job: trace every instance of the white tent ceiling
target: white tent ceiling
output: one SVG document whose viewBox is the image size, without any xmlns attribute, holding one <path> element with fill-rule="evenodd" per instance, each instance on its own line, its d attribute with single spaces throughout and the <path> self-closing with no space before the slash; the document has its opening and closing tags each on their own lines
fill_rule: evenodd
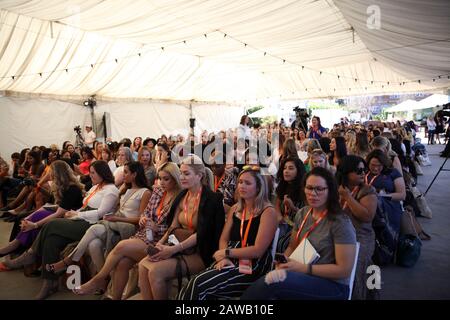
<svg viewBox="0 0 450 320">
<path fill-rule="evenodd" d="M 0 6 L 0 90 L 20 92 L 63 95 L 95 95 L 112 98 L 142 98 L 182 100 L 242 102 L 268 98 L 295 99 L 444 89 L 450 86 L 450 41 L 450 0 L 423 1 L 419 0 L 280 0 L 274 1 L 252 0 L 163 0 L 48 0 L 44 1 L 2 0 Z M 367 22 L 372 13 L 366 10 L 373 5 L 380 7 L 381 29 L 368 29 Z"/>
</svg>

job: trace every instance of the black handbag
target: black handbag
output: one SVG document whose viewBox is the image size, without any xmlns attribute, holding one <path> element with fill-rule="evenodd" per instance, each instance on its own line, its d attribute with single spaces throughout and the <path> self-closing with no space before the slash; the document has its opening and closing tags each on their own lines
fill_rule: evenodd
<svg viewBox="0 0 450 320">
<path fill-rule="evenodd" d="M 420 256 L 422 243 L 420 239 L 415 235 L 409 234 L 401 235 L 399 238 L 397 253 L 397 264 L 401 266 L 410 268 L 414 266 L 418 260 Z"/>
</svg>

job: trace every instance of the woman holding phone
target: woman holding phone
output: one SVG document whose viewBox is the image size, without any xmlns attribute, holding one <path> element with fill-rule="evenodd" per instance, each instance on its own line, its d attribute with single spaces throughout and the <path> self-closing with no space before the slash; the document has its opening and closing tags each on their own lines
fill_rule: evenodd
<svg viewBox="0 0 450 320">
<path fill-rule="evenodd" d="M 287 263 L 278 264 L 277 268 L 255 282 L 246 290 L 241 298 L 245 300 L 294 299 L 347 299 L 349 294 L 349 280 L 355 257 L 356 237 L 355 230 L 348 216 L 342 213 L 339 203 L 339 198 L 337 184 L 334 177 L 328 170 L 319 167 L 313 169 L 307 174 L 303 184 L 302 192 L 307 205 L 298 211 L 294 223 L 290 244 L 284 254 L 287 258 Z M 289 257 L 299 245 L 305 245 L 307 240 L 320 256 L 315 263 L 304 264 Z"/>
</svg>

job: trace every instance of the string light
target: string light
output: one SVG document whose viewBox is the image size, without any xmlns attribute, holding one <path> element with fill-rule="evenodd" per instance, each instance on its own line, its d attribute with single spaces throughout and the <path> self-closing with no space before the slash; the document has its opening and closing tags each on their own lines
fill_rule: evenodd
<svg viewBox="0 0 450 320">
<path fill-rule="evenodd" d="M 216 30 L 212 32 L 218 32 L 223 34 L 223 38 L 230 38 L 237 42 L 241 42 L 246 47 L 249 45 L 219 30 Z M 67 74 L 69 70 L 68 68 L 57 70 L 53 70 L 48 72 L 42 71 L 37 73 L 41 78 L 44 73 L 48 73 L 52 74 L 59 71 L 65 71 Z M 406 82 L 404 81 L 399 83 L 400 86 L 405 85 L 405 83 L 412 83 L 417 81 L 417 83 L 421 84 L 421 79 L 416 80 L 411 80 Z M 437 75 L 431 79 L 434 82 L 436 82 L 436 78 L 440 79 L 443 77 L 447 76 L 447 79 L 450 79 L 450 75 Z M 21 74 L 12 76 L 11 77 L 14 81 L 16 77 L 28 76 L 32 74 Z M 119 59 L 125 59 L 136 55 L 137 54 L 127 56 L 114 59 L 117 64 Z M 270 56 L 274 58 L 278 58 L 283 61 L 284 65 L 287 61 L 286 59 L 278 57 L 269 53 Z M 93 70 L 95 64 L 101 64 L 108 61 L 99 61 L 90 65 Z M 257 48 L 251 47 L 255 50 L 263 52 L 265 56 L 269 55 L 267 51 L 263 51 Z M 176 45 L 180 43 L 187 44 L 187 40 L 183 40 L 170 45 Z M 321 76 L 324 72 L 321 70 L 315 70 L 312 68 L 308 67 L 309 70 L 314 71 L 318 71 Z M 363 81 L 369 81 L 357 78 L 353 78 L 354 82 Z M 371 86 L 376 82 L 381 82 L 383 81 L 371 80 L 370 81 Z M 206 39 L 209 33 L 204 33 L 203 35 Z M 301 65 L 302 72 L 305 68 L 305 65 Z M 337 78 L 340 79 L 342 75 L 336 74 Z M 139 52 L 137 56 L 141 57 L 143 53 Z M 8 78 L 8 76 L 0 77 L 0 79 Z M 329 72 L 325 72 L 325 74 L 334 75 Z M 161 50 L 165 51 L 165 47 L 161 47 Z M 82 68 L 85 66 L 77 66 L 76 68 Z M 387 85 L 390 85 L 390 81 L 386 81 Z M 196 37 L 192 37 L 191 39 L 198 38 L 198 34 Z M 149 51 L 153 51 L 156 49 L 151 49 Z M 342 76 L 345 78 L 349 78 L 350 77 Z M 381 88 L 385 88 L 383 84 Z M 291 64 L 296 64 L 294 63 L 288 62 Z"/>
</svg>

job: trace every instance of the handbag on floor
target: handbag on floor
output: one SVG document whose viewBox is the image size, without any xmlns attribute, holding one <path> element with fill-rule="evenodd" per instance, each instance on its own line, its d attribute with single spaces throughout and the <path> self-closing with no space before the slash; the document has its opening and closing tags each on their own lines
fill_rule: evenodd
<svg viewBox="0 0 450 320">
<path fill-rule="evenodd" d="M 428 205 L 424 195 L 422 194 L 417 197 L 416 196 L 416 201 L 421 213 L 421 216 L 431 219 L 432 217 L 432 212 Z"/>
</svg>

